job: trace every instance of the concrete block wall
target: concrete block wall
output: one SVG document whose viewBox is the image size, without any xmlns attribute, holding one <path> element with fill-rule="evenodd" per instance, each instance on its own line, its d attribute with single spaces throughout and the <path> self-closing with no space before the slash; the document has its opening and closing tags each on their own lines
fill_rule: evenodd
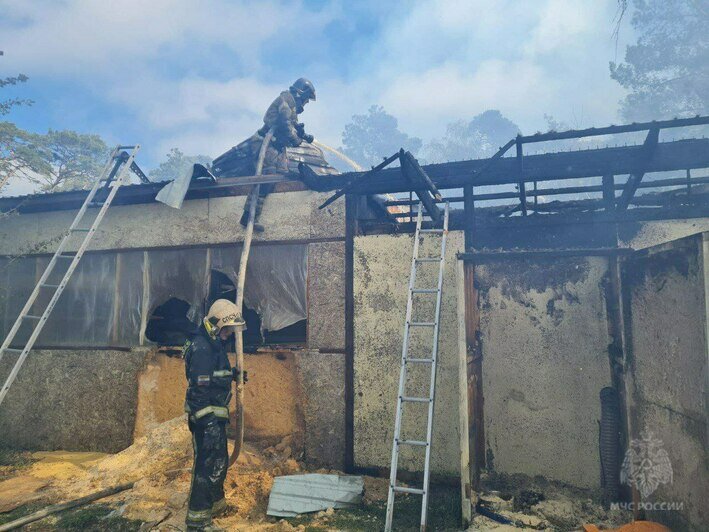
<svg viewBox="0 0 709 532">
<path fill-rule="evenodd" d="M 355 240 L 354 271 L 354 460 L 356 467 L 387 468 L 390 463 L 408 286 L 413 243 L 413 235 L 358 236 Z M 448 236 L 441 318 L 437 391 L 434 418 L 432 469 L 434 473 L 455 476 L 459 474 L 458 397 L 458 339 L 455 253 L 462 250 L 463 232 L 454 231 Z M 409 404 L 404 416 L 403 437 L 420 440 L 425 438 L 426 404 Z M 412 395 L 426 395 L 428 391 L 428 366 L 420 364 L 410 372 L 411 379 L 406 388 Z M 423 470 L 422 449 L 402 451 L 399 465 L 403 470 L 418 471 Z M 437 263 L 431 263 L 420 270 L 418 287 L 436 287 Z M 412 336 L 412 351 L 419 357 L 431 349 L 430 329 L 420 337 Z M 421 247 L 420 256 L 440 254 L 439 242 L 427 239 L 426 245 Z M 428 317 L 422 315 L 418 321 L 429 321 L 433 313 L 433 305 L 419 306 Z M 428 298 L 433 302 L 433 295 L 422 295 Z"/>
<path fill-rule="evenodd" d="M 345 445 L 345 277 L 344 242 L 310 243 L 308 249 L 308 349 L 297 354 L 298 373 L 303 393 L 305 460 L 309 466 L 344 469 Z"/>
<path fill-rule="evenodd" d="M 182 413 L 184 397 L 184 369 L 182 361 L 143 351 L 65 350 L 31 352 L 0 413 L 0 443 L 21 448 L 117 451 L 131 445 L 134 434 L 141 435 L 153 425 Z M 308 342 L 313 349 L 296 352 L 288 359 L 287 378 L 293 393 L 267 412 L 250 411 L 247 405 L 247 428 L 256 439 L 278 439 L 290 431 L 303 432 L 306 461 L 317 466 L 342 467 L 344 459 L 344 229 L 344 199 L 322 210 L 317 208 L 328 195 L 303 191 L 271 194 L 265 203 L 261 218 L 266 230 L 253 236 L 258 241 L 313 241 L 308 246 L 309 285 L 308 290 Z M 98 250 L 183 246 L 241 242 L 244 229 L 238 224 L 246 196 L 186 201 L 179 211 L 157 203 L 111 207 L 89 249 Z M 7 217 L 0 226 L 0 254 L 52 252 L 76 212 L 56 211 Z M 272 379 L 264 379 L 273 356 L 247 356 L 246 367 L 255 373 L 246 393 L 254 405 L 266 405 L 269 387 L 280 385 Z M 0 375 L 8 375 L 10 356 L 0 363 Z M 267 419 L 271 415 L 279 418 L 270 425 Z M 96 404 L 109 405 L 98 413 Z"/>
<path fill-rule="evenodd" d="M 143 369 L 147 353 L 142 348 L 134 351 L 88 350 L 37 350 L 30 353 L 0 409 L 0 445 L 19 449 L 117 452 L 132 444 L 138 404 L 138 377 Z M 7 375 L 16 358 L 7 354 L 0 364 L 0 375 Z"/>
<path fill-rule="evenodd" d="M 94 237 L 88 250 L 100 250 L 236 243 L 243 240 L 245 230 L 239 223 L 246 195 L 184 201 L 182 209 L 174 209 L 160 203 L 111 206 Z M 255 241 L 273 241 L 344 237 L 344 201 L 339 201 L 322 210 L 317 208 L 328 195 L 309 191 L 270 194 L 265 202 L 260 220 L 266 230 L 253 236 Z M 76 209 L 15 215 L 3 219 L 0 225 L 0 255 L 53 252 L 76 214 Z M 69 246 L 68 251 L 75 249 L 80 241 L 78 236 Z"/>
<path fill-rule="evenodd" d="M 626 261 L 623 266 L 623 285 L 629 309 L 629 353 L 631 360 L 629 386 L 631 438 L 639 441 L 646 435 L 668 454 L 673 471 L 673 482 L 660 484 L 643 502 L 654 503 L 677 503 L 685 505 L 681 511 L 649 511 L 652 519 L 665 523 L 675 530 L 706 530 L 709 525 L 709 506 L 706 495 L 709 491 L 709 472 L 707 466 L 707 359 L 707 291 L 709 287 L 709 233 L 703 233 L 650 248 Z"/>
<path fill-rule="evenodd" d="M 609 340 L 603 287 L 608 268 L 606 257 L 574 257 L 566 258 L 507 260 L 475 265 L 475 282 L 479 289 L 486 455 L 488 469 L 501 473 L 536 475 L 582 487 L 599 488 L 598 421 L 600 417 L 600 390 L 611 383 L 607 349 Z"/>
</svg>

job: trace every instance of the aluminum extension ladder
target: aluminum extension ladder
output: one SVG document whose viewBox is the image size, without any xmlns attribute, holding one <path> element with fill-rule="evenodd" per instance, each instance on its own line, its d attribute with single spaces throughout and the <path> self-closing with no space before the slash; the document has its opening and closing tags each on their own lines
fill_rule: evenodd
<svg viewBox="0 0 709 532">
<path fill-rule="evenodd" d="M 80 261 L 94 234 L 104 217 L 118 190 L 123 184 L 140 146 L 122 146 L 118 145 L 112 152 L 99 177 L 94 184 L 46 268 L 0 348 L 0 361 L 5 353 L 17 353 L 19 356 L 0 391 L 0 404 L 2 403 L 23 364 Z M 35 323 L 26 345 L 20 349 L 9 348 L 24 322 Z M 30 315 L 32 308 L 39 295 L 44 290 L 53 295 L 44 309 Z M 49 284 L 48 281 L 56 266 L 60 261 L 64 264 L 69 260 L 68 267 L 58 284 Z M 75 253 L 65 253 L 64 251 L 71 236 L 84 233 L 84 238 Z M 89 227 L 82 227 L 81 223 L 89 207 L 98 207 L 99 211 Z M 111 189 L 103 200 L 93 201 L 99 190 Z"/>
<path fill-rule="evenodd" d="M 438 229 L 422 229 L 423 213 L 423 204 L 419 203 L 410 275 L 404 332 L 393 444 L 392 449 L 391 468 L 386 517 L 385 532 L 391 531 L 392 527 L 395 493 L 404 493 L 422 495 L 421 532 L 426 528 L 429 491 L 430 465 L 434 406 L 440 316 L 447 232 L 448 234 L 449 204 L 445 204 L 443 227 Z M 423 485 L 422 489 L 398 486 L 396 482 L 400 446 L 425 447 L 425 455 Z M 408 440 L 401 439 L 402 416 L 404 403 L 428 403 L 426 441 Z M 429 395 L 425 397 L 406 396 L 407 364 L 419 364 L 428 365 L 430 369 Z M 409 353 L 410 333 L 412 328 L 422 328 L 431 329 L 433 338 L 431 358 L 412 358 Z M 412 321 L 415 294 L 435 294 L 435 311 L 432 321 Z M 439 263 L 437 288 L 416 288 L 417 266 L 423 263 Z M 419 243 L 424 234 L 441 235 L 440 255 L 432 257 L 419 257 Z"/>
</svg>

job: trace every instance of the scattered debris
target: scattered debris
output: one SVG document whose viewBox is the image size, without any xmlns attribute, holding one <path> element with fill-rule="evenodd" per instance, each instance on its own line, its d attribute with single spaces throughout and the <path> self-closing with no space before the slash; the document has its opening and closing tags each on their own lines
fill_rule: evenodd
<svg viewBox="0 0 709 532">
<path fill-rule="evenodd" d="M 361 504 L 364 485 L 363 477 L 353 476 L 329 475 L 312 473 L 308 474 L 288 476 L 275 478 L 269 499 L 267 515 L 282 517 L 293 517 L 300 514 L 326 510 L 331 513 L 333 508 L 348 508 Z"/>
<path fill-rule="evenodd" d="M 632 512 L 620 510 L 606 510 L 601 503 L 602 498 L 600 492 L 572 487 L 559 482 L 550 481 L 540 476 L 534 478 L 519 474 L 509 475 L 490 473 L 484 475 L 483 484 L 487 489 L 480 496 L 478 507 L 479 513 L 475 514 L 468 530 L 479 531 L 495 530 L 495 532 L 527 530 L 579 530 L 588 523 L 596 523 L 603 530 L 621 526 L 632 519 Z"/>
<path fill-rule="evenodd" d="M 127 483 L 100 491 L 83 497 L 66 502 L 50 506 L 26 516 L 0 526 L 0 532 L 4 532 L 17 529 L 25 525 L 42 519 L 50 515 L 92 502 L 129 489 L 133 488 L 133 483 Z"/>
</svg>

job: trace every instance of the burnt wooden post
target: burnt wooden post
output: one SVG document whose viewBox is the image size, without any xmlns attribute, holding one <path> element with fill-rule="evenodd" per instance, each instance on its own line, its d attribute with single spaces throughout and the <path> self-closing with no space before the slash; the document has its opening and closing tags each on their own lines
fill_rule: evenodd
<svg viewBox="0 0 709 532">
<path fill-rule="evenodd" d="M 467 388 L 467 419 L 469 424 L 467 428 L 469 460 L 469 471 L 468 475 L 470 486 L 467 495 L 468 499 L 480 490 L 480 472 L 484 465 L 485 454 L 484 447 L 482 377 L 482 346 L 480 340 L 479 296 L 475 283 L 475 266 L 473 262 L 464 262 L 463 267 L 463 293 L 458 295 L 464 298 L 463 305 L 458 307 L 464 312 L 463 320 L 465 347 L 465 360 Z M 464 247 L 468 252 L 475 247 L 475 221 L 474 188 L 472 184 L 466 184 L 464 188 Z M 461 427 L 461 431 L 465 431 L 467 427 Z"/>
<path fill-rule="evenodd" d="M 641 156 L 641 160 L 638 165 L 638 169 L 630 175 L 626 184 L 617 203 L 619 210 L 627 209 L 635 194 L 647 170 L 648 164 L 655 154 L 659 139 L 659 127 L 652 127 L 649 131 L 642 147 Z"/>
<path fill-rule="evenodd" d="M 471 450 L 470 469 L 471 490 L 480 492 L 480 474 L 485 462 L 484 431 L 482 376 L 482 346 L 480 338 L 480 326 L 479 295 L 475 281 L 475 264 L 467 261 L 464 266 L 465 322 L 466 354 L 468 386 L 468 417 L 471 423 L 468 430 L 469 448 Z"/>
<path fill-rule="evenodd" d="M 691 194 L 691 170 L 688 168 L 686 171 L 686 188 L 688 200 Z"/>
<path fill-rule="evenodd" d="M 521 135 L 518 135 L 516 139 L 516 150 L 517 166 L 519 178 L 518 186 L 519 188 L 519 195 L 522 215 L 527 217 L 526 192 L 524 178 L 523 153 L 523 144 Z"/>
<path fill-rule="evenodd" d="M 354 270 L 354 239 L 358 231 L 357 209 L 360 196 L 348 192 L 345 196 L 345 339 L 345 444 L 344 471 L 351 474 L 354 470 L 354 339 Z"/>
<path fill-rule="evenodd" d="M 614 177 L 612 174 L 602 175 L 602 191 L 603 199 L 606 205 L 606 210 L 610 211 L 614 210 L 615 206 L 615 190 Z"/>
<path fill-rule="evenodd" d="M 472 184 L 465 184 L 464 189 L 464 247 L 466 251 L 474 247 L 475 227 L 475 216 L 474 193 L 474 188 Z"/>
</svg>

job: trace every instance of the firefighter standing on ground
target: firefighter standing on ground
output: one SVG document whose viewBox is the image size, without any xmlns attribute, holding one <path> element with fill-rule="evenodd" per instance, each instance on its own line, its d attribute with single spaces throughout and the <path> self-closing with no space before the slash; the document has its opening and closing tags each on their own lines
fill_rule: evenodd
<svg viewBox="0 0 709 532">
<path fill-rule="evenodd" d="M 236 369 L 231 367 L 227 354 L 228 341 L 237 330 L 245 327 L 236 304 L 224 299 L 219 299 L 213 303 L 201 326 L 184 348 L 186 374 L 188 382 L 185 408 L 188 414 L 188 425 L 193 437 L 194 461 L 186 522 L 188 530 L 219 530 L 211 526 L 212 517 L 222 514 L 227 510 L 223 487 L 228 467 L 226 428 L 229 417 L 228 406 L 231 395 L 231 382 L 237 378 Z"/>
</svg>

